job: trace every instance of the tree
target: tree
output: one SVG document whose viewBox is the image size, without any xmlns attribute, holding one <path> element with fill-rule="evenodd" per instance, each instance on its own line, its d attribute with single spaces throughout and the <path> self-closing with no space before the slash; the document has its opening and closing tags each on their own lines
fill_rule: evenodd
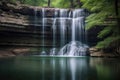
<svg viewBox="0 0 120 80">
<path fill-rule="evenodd" d="M 63 8 L 70 8 L 71 7 L 71 3 L 70 5 L 71 0 L 53 0 L 51 1 L 51 5 L 52 7 Z"/>
<path fill-rule="evenodd" d="M 117 21 L 118 23 L 119 19 L 117 15 L 119 15 L 118 12 L 118 0 L 81 0 L 81 1 L 83 4 L 83 6 L 81 7 L 86 8 L 92 13 L 87 17 L 86 23 L 87 21 L 87 26 L 86 24 L 87 29 L 90 29 L 98 25 L 100 26 L 98 27 L 103 26 L 104 26 L 104 29 L 98 34 L 98 38 L 104 38 L 104 40 L 100 42 L 99 41 L 96 47 L 99 48 L 105 48 L 110 46 L 111 44 L 112 43 L 117 41 L 120 41 L 120 33 L 119 29 L 120 31 L 118 24 L 117 26 Z M 120 43 L 120 42 L 117 42 L 119 43 Z"/>
<path fill-rule="evenodd" d="M 46 6 L 51 7 L 64 8 L 77 8 L 75 7 L 79 8 L 81 5 L 80 0 L 5 0 L 8 1 L 14 2 L 18 1 L 23 4 L 26 4 L 34 6 L 39 6 L 43 7 Z"/>
</svg>

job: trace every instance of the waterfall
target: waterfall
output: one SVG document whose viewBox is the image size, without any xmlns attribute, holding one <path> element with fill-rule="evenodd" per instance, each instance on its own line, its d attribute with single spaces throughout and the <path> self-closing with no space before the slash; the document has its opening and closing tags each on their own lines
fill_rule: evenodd
<svg viewBox="0 0 120 80">
<path fill-rule="evenodd" d="M 72 11 L 72 17 L 71 21 L 72 19 L 71 32 L 71 42 L 67 44 L 62 48 L 60 50 L 58 54 L 60 55 L 75 56 L 86 56 L 87 55 L 88 47 L 84 42 L 85 41 L 86 41 L 85 33 L 86 35 L 85 31 L 86 33 L 85 28 L 84 19 L 85 15 L 84 17 L 85 14 L 83 9 L 76 9 Z M 71 15 L 71 11 L 69 14 L 69 18 Z"/>
<path fill-rule="evenodd" d="M 67 9 L 60 9 L 60 38 L 61 40 L 60 47 L 63 47 L 65 44 L 66 38 L 65 34 L 66 28 L 66 21 L 67 13 Z"/>
<path fill-rule="evenodd" d="M 54 18 L 52 29 L 53 29 L 53 48 L 57 47 L 56 46 L 56 29 L 57 31 L 56 26 L 56 18 Z"/>
<path fill-rule="evenodd" d="M 72 36 L 71 34 L 72 38 L 72 41 L 76 41 L 75 40 L 76 36 L 75 38 L 76 34 L 75 36 L 76 30 L 76 22 L 75 24 L 76 20 L 77 19 L 72 19 L 72 27 L 71 25 L 72 32 Z"/>
<path fill-rule="evenodd" d="M 45 10 L 46 9 L 42 8 L 42 50 L 41 54 L 44 55 L 46 55 L 45 48 L 44 49 L 45 43 L 45 25 L 46 21 L 45 16 Z"/>
<path fill-rule="evenodd" d="M 45 15 L 50 11 L 45 10 L 47 8 L 42 8 L 42 51 L 41 55 L 46 55 L 45 47 L 45 41 L 46 41 L 48 40 L 44 40 L 46 39 L 44 38 L 48 36 L 45 36 L 45 30 L 46 32 L 45 28 L 46 29 L 48 30 L 48 26 L 52 28 L 50 29 L 53 30 L 48 32 L 51 32 L 52 36 L 51 42 L 52 46 L 50 49 L 49 55 L 58 55 L 65 56 L 63 55 L 68 56 L 84 56 L 88 55 L 88 48 L 89 48 L 87 44 L 86 46 L 86 43 L 87 39 L 86 41 L 87 36 L 86 38 L 87 33 L 85 29 L 85 19 L 86 15 L 84 9 L 74 9 L 70 10 L 66 9 L 61 9 L 55 10 L 54 8 L 54 13 L 52 17 L 50 17 L 51 13 L 48 15 L 48 17 Z M 37 20 L 37 16 L 36 18 L 37 13 L 35 13 L 35 20 Z M 56 43 L 61 45 L 59 47 L 59 48 L 56 45 Z M 48 24 L 49 22 L 51 23 L 52 21 L 52 25 Z M 58 50 L 60 48 L 59 52 Z M 45 12 L 47 11 L 47 13 Z M 69 37 L 68 35 L 69 33 Z M 46 43 L 47 44 L 49 42 Z M 46 21 L 47 20 L 49 21 Z M 68 42 L 70 43 L 67 43 Z"/>
<path fill-rule="evenodd" d="M 50 50 L 50 55 L 56 55 L 57 51 L 56 46 L 56 23 L 55 25 L 56 21 L 56 18 L 54 18 L 53 21 L 52 30 L 53 42 L 52 46 L 54 47 Z"/>
<path fill-rule="evenodd" d="M 73 11 L 73 13 L 72 17 L 73 15 L 72 20 L 72 27 L 71 25 L 72 33 L 71 37 L 72 36 L 71 42 L 72 41 L 78 41 L 82 42 L 86 39 L 84 38 L 85 34 L 85 30 L 84 17 L 85 17 L 84 14 L 85 14 L 83 9 L 77 9 Z"/>
<path fill-rule="evenodd" d="M 53 55 L 51 56 L 56 55 L 57 51 L 56 44 L 56 36 L 57 28 L 56 23 L 57 17 L 56 19 L 57 15 L 57 10 L 55 10 L 54 13 L 54 15 L 52 27 L 52 33 L 53 41 L 52 46 L 53 46 L 51 50 L 50 51 L 50 55 Z"/>
</svg>

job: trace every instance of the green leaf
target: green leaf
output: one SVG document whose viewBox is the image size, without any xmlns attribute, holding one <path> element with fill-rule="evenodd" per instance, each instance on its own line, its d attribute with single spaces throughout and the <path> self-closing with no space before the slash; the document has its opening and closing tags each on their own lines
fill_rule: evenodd
<svg viewBox="0 0 120 80">
<path fill-rule="evenodd" d="M 96 48 L 105 48 L 109 46 L 111 42 L 112 44 L 113 41 L 120 40 L 120 36 L 115 36 L 113 37 L 109 37 L 100 42 L 96 45 Z"/>
<path fill-rule="evenodd" d="M 106 27 L 101 31 L 100 32 L 98 35 L 98 38 L 102 38 L 109 34 L 111 32 L 112 32 L 113 27 L 111 26 L 107 26 L 109 27 Z"/>
</svg>

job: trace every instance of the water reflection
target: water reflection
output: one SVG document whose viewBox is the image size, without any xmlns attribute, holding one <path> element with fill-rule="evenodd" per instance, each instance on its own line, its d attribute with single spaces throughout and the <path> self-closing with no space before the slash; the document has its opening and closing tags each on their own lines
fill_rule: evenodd
<svg viewBox="0 0 120 80">
<path fill-rule="evenodd" d="M 65 74 L 67 69 L 66 68 L 66 64 L 65 66 L 67 59 L 66 61 L 66 57 L 65 59 L 61 59 L 59 62 L 60 68 L 60 73 L 61 73 L 60 77 L 61 79 L 59 80 L 65 80 L 66 76 L 66 74 Z"/>
<path fill-rule="evenodd" d="M 75 59 L 71 59 L 68 63 L 68 64 L 70 68 L 68 69 L 70 69 L 71 77 L 72 80 L 76 80 L 76 76 L 75 78 L 76 74 L 76 68 L 77 70 L 76 66 L 76 62 Z"/>
<path fill-rule="evenodd" d="M 79 80 L 77 79 L 82 80 L 83 80 L 85 79 L 83 78 L 88 76 L 83 74 L 87 73 L 88 64 L 89 58 L 88 59 L 86 58 L 57 58 L 53 57 L 51 58 L 41 58 L 37 61 L 32 61 L 35 59 L 29 59 L 31 60 L 25 59 L 25 60 L 23 64 L 26 64 L 27 62 L 27 65 L 19 65 L 18 67 L 18 64 L 21 64 L 21 60 L 20 62 L 21 58 L 20 60 L 16 60 L 17 67 L 16 65 L 15 65 L 18 69 L 22 68 L 24 69 L 28 68 L 28 65 L 31 70 L 32 68 L 32 71 L 36 71 L 39 70 L 39 73 L 37 75 L 39 74 L 40 80 Z M 36 64 L 36 66 L 40 66 L 35 68 L 33 67 L 35 66 L 31 64 Z"/>
<path fill-rule="evenodd" d="M 51 65 L 52 63 L 52 76 L 53 74 L 52 79 L 55 80 L 55 73 L 56 75 L 55 70 L 55 60 L 54 59 L 50 60 L 52 61 Z"/>
<path fill-rule="evenodd" d="M 44 74 L 45 66 L 45 62 L 43 58 L 42 61 L 42 66 L 41 64 L 42 68 L 41 67 L 42 71 L 42 80 L 45 80 L 45 74 L 44 76 L 45 72 Z"/>
<path fill-rule="evenodd" d="M 119 76 L 120 72 L 119 73 L 120 69 L 119 70 L 120 65 L 119 60 L 113 59 L 94 58 L 83 57 L 75 58 L 71 58 L 73 57 L 68 58 L 64 57 L 65 58 L 51 57 L 18 57 L 14 59 L 10 59 L 0 60 L 0 76 L 2 80 L 120 80 Z"/>
</svg>

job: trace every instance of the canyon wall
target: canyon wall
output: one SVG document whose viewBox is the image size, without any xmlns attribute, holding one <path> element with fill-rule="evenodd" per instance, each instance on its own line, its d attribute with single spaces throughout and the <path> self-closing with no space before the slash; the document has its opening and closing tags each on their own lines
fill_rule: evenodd
<svg viewBox="0 0 120 80">
<path fill-rule="evenodd" d="M 42 46 L 42 17 L 42 8 L 38 7 L 30 6 L 19 4 L 13 4 L 2 2 L 0 0 L 0 46 L 19 46 L 20 47 L 24 46 L 37 47 Z M 45 46 L 47 47 L 51 47 L 52 45 L 52 38 L 51 29 L 53 21 L 49 20 L 48 19 L 46 27 L 45 38 Z M 88 44 L 92 46 L 93 46 L 100 40 L 96 37 L 97 35 L 97 33 L 101 30 L 97 28 L 95 28 L 93 29 L 88 31 Z M 53 17 L 54 15 L 55 8 L 46 8 L 46 17 Z M 35 18 L 35 13 L 39 22 L 36 26 Z M 36 15 L 35 11 L 37 7 L 37 13 Z M 59 39 L 58 37 L 57 41 L 60 42 Z M 57 36 L 60 36 L 60 34 L 57 34 Z"/>
</svg>

